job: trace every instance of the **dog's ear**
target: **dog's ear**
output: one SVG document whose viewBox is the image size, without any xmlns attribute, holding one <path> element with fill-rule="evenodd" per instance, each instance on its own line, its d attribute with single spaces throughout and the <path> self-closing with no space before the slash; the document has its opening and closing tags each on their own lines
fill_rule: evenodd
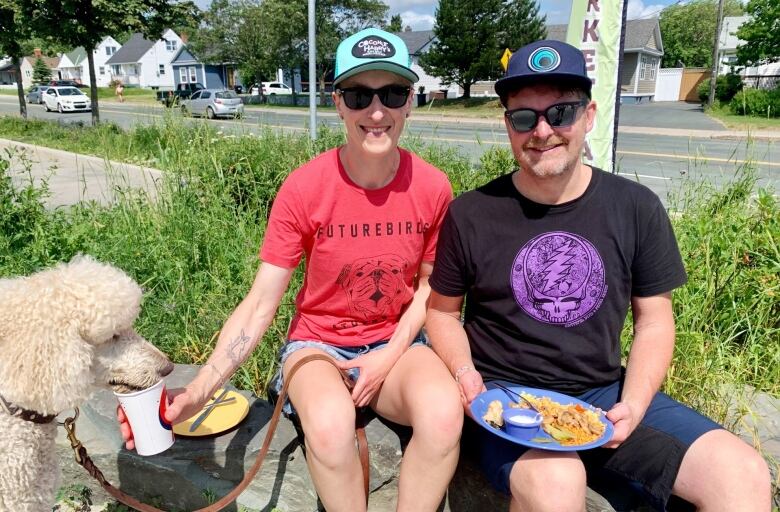
<svg viewBox="0 0 780 512">
<path fill-rule="evenodd" d="M 86 399 L 92 391 L 93 381 L 91 370 L 93 355 L 93 347 L 79 336 L 77 323 L 68 321 L 67 314 L 55 304 L 49 304 L 52 308 L 40 307 L 52 300 L 51 289 L 33 289 L 29 286 L 22 286 L 19 290 L 20 294 L 4 301 L 0 309 L 0 319 L 3 325 L 3 331 L 0 335 L 0 373 L 3 377 L 0 387 L 0 391 L 6 399 L 20 406 L 44 414 L 55 414 L 78 405 Z"/>
<path fill-rule="evenodd" d="M 87 256 L 78 256 L 69 263 L 59 268 L 60 277 L 65 286 L 74 297 L 74 316 L 80 320 L 80 333 L 84 339 L 94 344 L 103 343 L 117 333 L 131 328 L 140 311 L 142 292 L 137 283 L 120 269 L 97 261 Z"/>
</svg>

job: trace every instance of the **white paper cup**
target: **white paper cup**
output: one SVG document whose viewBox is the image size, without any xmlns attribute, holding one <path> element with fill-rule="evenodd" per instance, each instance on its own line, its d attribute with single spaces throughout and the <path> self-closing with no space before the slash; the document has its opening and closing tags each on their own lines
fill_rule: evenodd
<svg viewBox="0 0 780 512">
<path fill-rule="evenodd" d="M 132 430 L 136 450 L 139 455 L 146 456 L 154 455 L 164 451 L 173 445 L 175 439 L 171 424 L 166 421 L 164 415 L 167 405 L 167 396 L 164 381 L 160 380 L 157 384 L 144 390 L 126 394 L 114 393 L 126 415 Z"/>
</svg>

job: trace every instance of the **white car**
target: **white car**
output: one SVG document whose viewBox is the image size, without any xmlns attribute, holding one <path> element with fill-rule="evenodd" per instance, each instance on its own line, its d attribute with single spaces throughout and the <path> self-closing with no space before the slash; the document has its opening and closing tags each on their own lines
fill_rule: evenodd
<svg viewBox="0 0 780 512">
<path fill-rule="evenodd" d="M 289 86 L 281 82 L 262 82 L 262 90 L 264 95 L 293 95 L 293 90 Z M 260 93 L 258 84 L 254 84 L 250 89 L 250 95 L 257 95 Z"/>
<path fill-rule="evenodd" d="M 49 88 L 43 95 L 43 102 L 46 111 L 56 110 L 60 113 L 78 111 L 91 111 L 91 99 L 76 87 L 68 86 L 55 86 Z"/>
</svg>

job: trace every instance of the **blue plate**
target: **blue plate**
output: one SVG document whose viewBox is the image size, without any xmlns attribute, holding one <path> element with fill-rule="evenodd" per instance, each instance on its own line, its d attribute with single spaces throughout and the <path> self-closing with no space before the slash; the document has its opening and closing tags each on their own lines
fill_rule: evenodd
<svg viewBox="0 0 780 512">
<path fill-rule="evenodd" d="M 496 429 L 482 419 L 486 412 L 490 403 L 495 400 L 500 400 L 505 410 L 509 403 L 514 401 L 502 389 L 494 388 L 486 391 L 477 396 L 470 405 L 474 420 L 483 427 L 492 433 L 514 443 L 533 448 L 554 451 L 577 451 L 595 448 L 607 443 L 612 437 L 614 432 L 613 424 L 608 420 L 603 412 L 599 412 L 601 419 L 606 425 L 605 431 L 598 439 L 582 445 L 566 446 L 562 445 L 540 428 L 537 438 L 547 439 L 551 442 L 541 442 L 530 440 L 519 439 L 507 433 L 502 429 Z M 512 385 L 506 385 L 512 390 L 518 393 L 527 393 L 539 398 L 546 397 L 563 405 L 572 404 L 577 404 L 598 412 L 592 405 L 572 397 L 557 392 Z"/>
</svg>

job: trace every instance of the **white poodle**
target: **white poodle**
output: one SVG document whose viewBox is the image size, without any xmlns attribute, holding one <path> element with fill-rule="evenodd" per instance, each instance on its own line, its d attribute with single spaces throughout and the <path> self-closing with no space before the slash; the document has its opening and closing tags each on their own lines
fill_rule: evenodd
<svg viewBox="0 0 780 512">
<path fill-rule="evenodd" d="M 55 452 L 56 422 L 54 416 L 82 404 L 97 387 L 109 386 L 119 392 L 127 392 L 151 386 L 173 370 L 173 366 L 166 356 L 134 331 L 133 324 L 139 313 L 142 293 L 140 287 L 122 271 L 84 256 L 78 256 L 71 261 L 26 277 L 0 280 L 0 422 L 0 512 L 50 512 L 59 480 L 59 467 Z"/>
</svg>

